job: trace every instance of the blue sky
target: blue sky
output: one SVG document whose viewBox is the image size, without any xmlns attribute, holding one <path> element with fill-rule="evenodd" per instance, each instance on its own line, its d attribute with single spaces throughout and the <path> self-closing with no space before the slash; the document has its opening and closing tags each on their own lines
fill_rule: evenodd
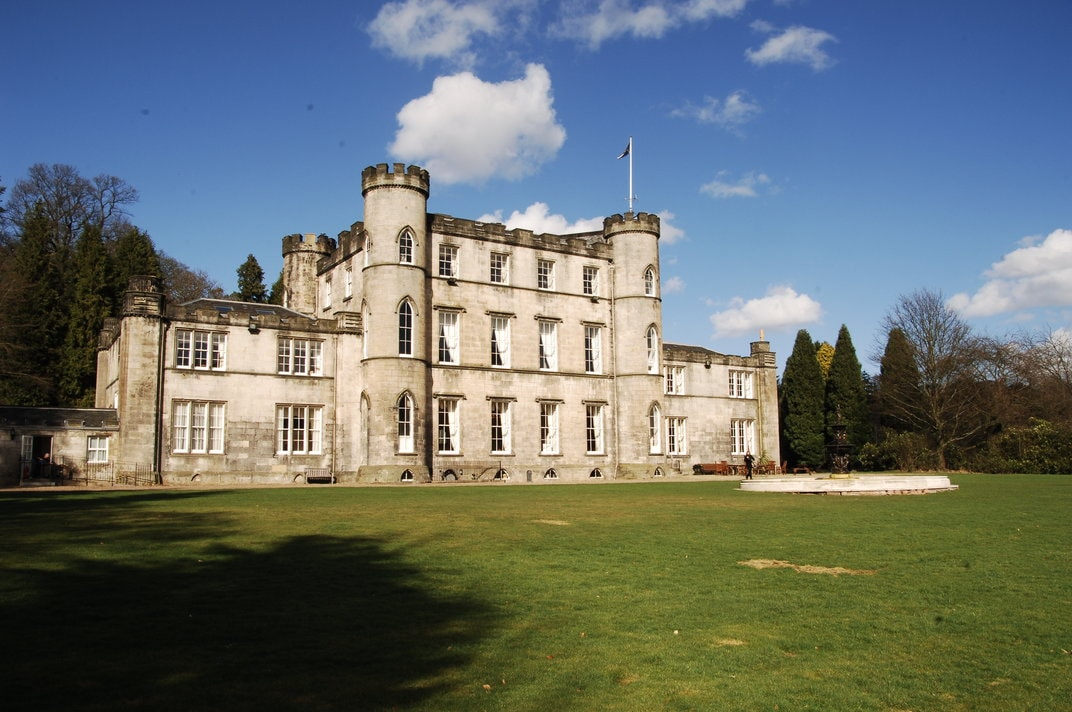
<svg viewBox="0 0 1072 712">
<path fill-rule="evenodd" d="M 0 29 L 6 74 L 0 88 L 0 181 L 9 187 L 35 163 L 70 163 L 84 175 L 114 174 L 140 190 L 130 218 L 169 254 L 234 290 L 236 268 L 253 252 L 272 281 L 281 267 L 280 238 L 295 231 L 336 234 L 361 218 L 360 171 L 375 162 L 415 162 L 432 172 L 431 211 L 551 232 L 588 228 L 627 208 L 628 161 L 615 159 L 633 136 L 635 210 L 661 214 L 664 338 L 740 354 L 764 331 L 783 364 L 799 328 L 832 343 L 845 323 L 866 370 L 874 372 L 881 320 L 900 296 L 924 288 L 942 292 L 972 326 L 995 337 L 1025 329 L 1069 329 L 1072 322 L 1072 56 L 1068 46 L 1072 7 L 1069 0 L 861 2 L 857 0 L 492 0 L 94 2 L 41 0 L 11 9 Z"/>
</svg>

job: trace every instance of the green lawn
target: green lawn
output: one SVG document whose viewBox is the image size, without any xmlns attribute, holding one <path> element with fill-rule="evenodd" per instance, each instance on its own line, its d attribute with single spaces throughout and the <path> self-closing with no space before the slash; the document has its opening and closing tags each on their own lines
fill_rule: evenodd
<svg viewBox="0 0 1072 712">
<path fill-rule="evenodd" d="M 6 660 L 0 668 L 0 703 L 8 710 L 805 710 L 1071 710 L 1072 697 L 1072 476 L 956 476 L 957 492 L 901 497 L 826 497 L 739 492 L 735 482 L 505 486 L 342 487 L 177 491 L 8 491 L 0 493 L 0 628 Z M 782 562 L 815 570 L 755 564 L 746 561 Z"/>
</svg>

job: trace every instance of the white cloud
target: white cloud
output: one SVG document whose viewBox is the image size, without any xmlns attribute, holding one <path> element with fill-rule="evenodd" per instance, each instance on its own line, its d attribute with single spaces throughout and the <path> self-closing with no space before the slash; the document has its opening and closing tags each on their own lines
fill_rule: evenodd
<svg viewBox="0 0 1072 712">
<path fill-rule="evenodd" d="M 728 176 L 728 171 L 721 171 L 716 175 L 716 179 L 701 186 L 700 191 L 716 198 L 731 198 L 740 197 L 753 198 L 758 196 L 758 189 L 771 184 L 771 179 L 765 173 L 750 172 L 741 177 L 736 183 L 728 182 L 724 179 Z"/>
<path fill-rule="evenodd" d="M 675 213 L 668 211 L 663 211 L 658 214 L 660 221 L 660 240 L 662 244 L 667 245 L 674 244 L 684 239 L 685 235 L 684 231 L 671 223 L 675 218 Z"/>
<path fill-rule="evenodd" d="M 503 222 L 507 229 L 521 228 L 533 231 L 534 233 L 565 234 L 602 230 L 604 217 L 581 219 L 571 224 L 562 214 L 550 214 L 548 204 L 541 202 L 535 202 L 523 211 L 513 211 L 509 218 L 503 221 L 502 216 L 502 211 L 484 215 L 478 218 L 478 222 Z"/>
<path fill-rule="evenodd" d="M 833 35 L 824 31 L 801 26 L 793 26 L 770 38 L 757 50 L 747 49 L 745 54 L 749 61 L 759 66 L 775 63 L 801 63 L 810 65 L 813 70 L 820 71 L 829 67 L 835 62 L 823 49 L 822 45 L 829 41 L 837 42 Z M 756 30 L 766 33 L 774 32 L 774 28 L 767 23 L 757 22 L 751 26 Z"/>
<path fill-rule="evenodd" d="M 746 300 L 742 298 L 734 298 L 730 303 L 730 308 L 711 314 L 710 320 L 714 329 L 714 337 L 733 337 L 757 332 L 761 329 L 783 331 L 798 328 L 805 324 L 814 323 L 820 319 L 822 312 L 821 304 L 805 294 L 799 294 L 788 285 L 771 286 L 763 297 Z"/>
<path fill-rule="evenodd" d="M 1072 305 L 1072 229 L 1056 229 L 1043 239 L 1038 236 L 1026 238 L 1020 242 L 1022 246 L 1007 254 L 984 274 L 990 279 L 973 295 L 959 293 L 948 299 L 948 306 L 966 317 L 984 317 L 1042 307 L 1060 307 Z"/>
<path fill-rule="evenodd" d="M 529 64 L 523 79 L 495 83 L 485 82 L 468 72 L 436 78 L 430 93 L 406 103 L 397 116 L 400 127 L 389 150 L 395 158 L 420 164 L 444 184 L 464 182 L 480 183 L 494 177 L 517 179 L 535 172 L 541 165 L 554 157 L 565 141 L 566 131 L 556 120 L 549 73 L 541 64 Z"/>
<path fill-rule="evenodd" d="M 374 46 L 384 49 L 399 57 L 421 63 L 426 59 L 433 58 L 451 60 L 462 66 L 471 66 L 476 60 L 470 48 L 477 35 L 493 35 L 500 30 L 501 25 L 495 2 L 475 2 L 459 3 L 446 0 L 405 0 L 385 3 L 368 28 Z"/>
<path fill-rule="evenodd" d="M 715 17 L 731 17 L 740 13 L 750 0 L 689 0 L 685 3 L 662 0 L 650 0 L 636 8 L 631 0 L 600 0 L 597 6 L 592 2 L 579 3 L 580 10 L 567 14 L 552 30 L 553 34 L 584 42 L 592 49 L 596 49 L 605 41 L 624 36 L 643 38 L 660 38 L 669 31 L 684 24 L 703 21 Z"/>
<path fill-rule="evenodd" d="M 677 276 L 673 276 L 666 280 L 662 284 L 662 291 L 664 294 L 677 293 L 683 292 L 686 285 L 683 279 Z"/>
<path fill-rule="evenodd" d="M 754 101 L 743 91 L 736 91 L 727 96 L 724 101 L 713 97 L 705 97 L 703 104 L 698 106 L 690 103 L 679 109 L 671 111 L 671 116 L 690 118 L 697 120 L 701 123 L 714 124 L 728 130 L 733 131 L 749 121 L 762 111 L 759 104 Z"/>
</svg>

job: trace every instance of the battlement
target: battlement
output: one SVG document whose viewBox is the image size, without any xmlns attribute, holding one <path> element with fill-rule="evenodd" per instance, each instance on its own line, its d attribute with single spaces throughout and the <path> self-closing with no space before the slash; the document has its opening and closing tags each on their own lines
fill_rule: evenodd
<svg viewBox="0 0 1072 712">
<path fill-rule="evenodd" d="M 396 163 L 391 166 L 384 163 L 366 167 L 362 172 L 362 195 L 375 188 L 386 187 L 400 187 L 418 191 L 427 197 L 430 189 L 430 181 L 428 172 L 418 166 L 412 165 L 407 168 L 403 163 Z"/>
<path fill-rule="evenodd" d="M 656 215 L 642 212 L 637 214 L 629 213 L 612 215 L 604 219 L 603 229 L 605 237 L 609 238 L 616 234 L 630 232 L 647 232 L 659 237 L 661 229 L 660 224 L 660 218 Z"/>
<path fill-rule="evenodd" d="M 336 246 L 335 240 L 323 234 L 317 235 L 309 234 L 294 234 L 283 237 L 282 255 L 298 252 L 312 252 L 324 254 L 328 254 L 335 250 Z"/>
<path fill-rule="evenodd" d="M 483 222 L 439 214 L 431 214 L 430 228 L 435 233 L 448 236 L 481 240 L 542 250 L 548 250 L 571 254 L 585 255 L 595 258 L 610 258 L 610 247 L 603 238 L 603 234 L 597 231 L 562 235 L 547 233 L 535 233 L 531 230 L 521 228 L 507 229 L 502 223 L 492 222 Z"/>
</svg>

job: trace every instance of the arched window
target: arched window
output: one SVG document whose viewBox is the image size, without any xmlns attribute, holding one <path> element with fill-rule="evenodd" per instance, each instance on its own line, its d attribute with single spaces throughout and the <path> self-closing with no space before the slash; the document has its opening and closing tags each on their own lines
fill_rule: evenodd
<svg viewBox="0 0 1072 712">
<path fill-rule="evenodd" d="M 404 264 L 413 264 L 414 260 L 414 241 L 412 232 L 407 228 L 400 233 L 398 242 L 399 256 L 399 263 Z"/>
<path fill-rule="evenodd" d="M 398 453 L 414 453 L 414 441 L 413 430 L 414 422 L 413 401 L 408 393 L 403 393 L 396 402 L 397 417 Z"/>
<path fill-rule="evenodd" d="M 558 479 L 558 474 L 554 468 L 550 468 L 546 470 L 543 476 L 544 479 Z"/>
<path fill-rule="evenodd" d="M 399 332 L 398 343 L 398 352 L 399 356 L 413 356 L 414 310 L 410 301 L 407 298 L 400 303 L 398 311 L 398 328 Z"/>
<path fill-rule="evenodd" d="M 650 374 L 659 374 L 659 357 L 658 359 L 659 345 L 658 334 L 655 326 L 653 325 L 648 328 L 646 335 L 647 363 L 647 372 Z"/>
<path fill-rule="evenodd" d="M 653 474 L 653 477 L 658 478 L 660 478 L 664 476 L 664 474 L 662 468 L 658 467 L 656 467 Z"/>
<path fill-rule="evenodd" d="M 662 425 L 660 406 L 656 403 L 653 403 L 649 409 L 648 414 L 649 448 L 649 453 L 654 454 L 662 453 L 661 439 Z"/>
<path fill-rule="evenodd" d="M 656 296 L 656 277 L 654 268 L 650 266 L 644 271 L 644 292 L 646 296 L 652 297 Z"/>
<path fill-rule="evenodd" d="M 602 478 L 603 476 L 601 472 L 597 467 L 590 472 L 589 477 L 592 478 Z"/>
<path fill-rule="evenodd" d="M 365 239 L 364 250 L 364 266 L 367 267 L 371 264 L 371 258 L 372 240 L 370 235 L 366 235 Z"/>
<path fill-rule="evenodd" d="M 405 482 L 410 482 L 414 481 L 414 476 L 411 470 L 405 469 L 401 475 L 400 481 Z"/>
</svg>

